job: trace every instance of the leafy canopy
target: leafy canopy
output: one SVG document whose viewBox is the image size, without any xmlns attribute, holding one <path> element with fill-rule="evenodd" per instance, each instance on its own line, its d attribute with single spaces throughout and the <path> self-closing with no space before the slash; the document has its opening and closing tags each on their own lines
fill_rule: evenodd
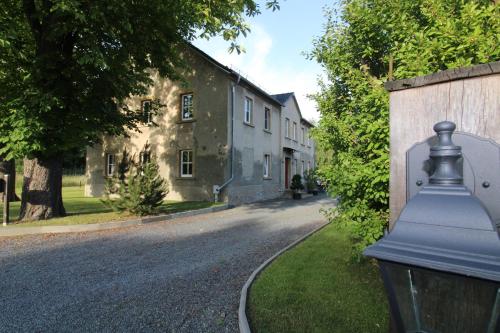
<svg viewBox="0 0 500 333">
<path fill-rule="evenodd" d="M 155 68 L 163 76 L 177 78 L 176 68 L 182 65 L 180 51 L 184 43 L 198 37 L 208 38 L 220 34 L 228 41 L 233 41 L 240 35 L 245 35 L 249 30 L 244 17 L 259 14 L 259 6 L 254 0 L 219 0 L 215 1 L 195 0 L 152 0 L 144 1 L 122 0 L 92 1 L 86 0 L 0 0 L 0 153 L 9 157 L 50 157 L 59 155 L 69 150 L 96 143 L 103 134 L 122 135 L 126 129 L 134 129 L 141 120 L 138 110 L 129 110 L 122 102 L 131 95 L 143 94 L 151 83 L 150 70 Z M 266 1 L 266 6 L 272 10 L 279 9 L 278 0 Z M 239 51 L 239 46 L 233 42 L 230 47 Z"/>
<path fill-rule="evenodd" d="M 333 11 L 326 11 L 327 21 L 324 35 L 315 41 L 312 56 L 324 67 L 327 79 L 320 83 L 321 91 L 315 97 L 322 118 L 314 134 L 321 150 L 331 152 L 320 166 L 318 172 L 328 186 L 330 193 L 341 198 L 337 210 L 332 212 L 331 218 L 340 225 L 346 226 L 355 242 L 355 254 L 359 255 L 362 249 L 381 237 L 388 221 L 389 143 L 389 116 L 388 95 L 382 84 L 391 77 L 399 79 L 432 73 L 441 70 L 500 60 L 500 7 L 489 0 L 343 0 L 340 5 L 339 15 Z M 390 71 L 391 61 L 395 70 Z"/>
</svg>

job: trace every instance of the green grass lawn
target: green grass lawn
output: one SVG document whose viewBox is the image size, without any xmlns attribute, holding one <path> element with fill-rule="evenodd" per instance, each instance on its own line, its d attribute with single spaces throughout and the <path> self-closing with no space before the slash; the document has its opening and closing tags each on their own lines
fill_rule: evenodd
<svg viewBox="0 0 500 333">
<path fill-rule="evenodd" d="M 13 202 L 10 206 L 10 223 L 14 226 L 20 226 L 62 225 L 77 224 L 85 224 L 98 223 L 116 220 L 120 220 L 133 218 L 134 216 L 123 213 L 114 212 L 103 204 L 99 198 L 84 197 L 84 186 L 66 186 L 62 188 L 64 205 L 68 216 L 61 218 L 56 218 L 44 221 L 30 222 L 22 222 L 18 221 L 20 206 L 20 202 Z M 160 210 L 162 214 L 165 214 L 177 212 L 210 207 L 216 205 L 216 203 L 210 202 L 185 202 L 165 201 Z M 19 196 L 22 190 L 17 187 L 16 192 Z M 3 214 L 3 207 L 0 207 L 0 214 Z"/>
<path fill-rule="evenodd" d="M 350 260 L 350 244 L 346 234 L 340 231 L 333 225 L 329 225 L 280 257 L 264 270 L 251 287 L 247 312 L 253 332 L 288 332 L 316 332 L 361 333 L 388 332 L 388 307 L 382 283 L 377 268 L 371 262 L 355 263 Z"/>
</svg>

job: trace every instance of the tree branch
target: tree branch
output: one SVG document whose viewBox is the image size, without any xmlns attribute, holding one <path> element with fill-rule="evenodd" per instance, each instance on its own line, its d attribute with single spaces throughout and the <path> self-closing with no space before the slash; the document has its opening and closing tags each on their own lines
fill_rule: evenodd
<svg viewBox="0 0 500 333">
<path fill-rule="evenodd" d="M 38 18 L 37 11 L 34 1 L 35 0 L 23 0 L 23 9 L 29 24 L 33 33 L 34 33 L 35 37 L 38 41 L 40 37 L 42 26 Z"/>
</svg>

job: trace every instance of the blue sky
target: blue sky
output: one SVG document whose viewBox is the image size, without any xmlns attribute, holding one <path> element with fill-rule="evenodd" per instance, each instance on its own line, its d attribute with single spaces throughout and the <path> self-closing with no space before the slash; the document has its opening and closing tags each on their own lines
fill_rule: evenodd
<svg viewBox="0 0 500 333">
<path fill-rule="evenodd" d="M 280 1 L 281 10 L 273 12 L 262 8 L 262 14 L 248 20 L 252 31 L 247 37 L 239 40 L 240 44 L 244 46 L 246 52 L 239 55 L 235 52 L 228 54 L 229 43 L 220 38 L 205 40 L 196 40 L 194 44 L 222 63 L 233 68 L 271 94 L 294 91 L 296 95 L 304 118 L 311 120 L 319 118 L 315 103 L 307 98 L 307 94 L 313 93 L 318 90 L 317 79 L 322 72 L 321 68 L 315 61 L 307 60 L 303 53 L 312 50 L 312 40 L 323 33 L 323 27 L 326 22 L 323 12 L 325 6 L 332 6 L 335 1 L 317 0 L 284 0 Z"/>
</svg>

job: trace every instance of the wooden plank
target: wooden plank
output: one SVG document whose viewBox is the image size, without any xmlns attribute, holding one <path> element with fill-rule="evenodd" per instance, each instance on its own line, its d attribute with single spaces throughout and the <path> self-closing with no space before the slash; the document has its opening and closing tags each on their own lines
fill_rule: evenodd
<svg viewBox="0 0 500 333">
<path fill-rule="evenodd" d="M 489 138 L 500 143 L 500 74 L 496 74 L 451 81 L 418 87 L 413 89 L 397 90 L 390 93 L 390 149 L 391 154 L 390 163 L 390 195 L 391 227 L 406 202 L 406 152 L 413 144 L 421 142 L 434 135 L 433 128 L 434 124 L 443 120 L 449 120 L 455 122 L 458 130 Z"/>
</svg>

